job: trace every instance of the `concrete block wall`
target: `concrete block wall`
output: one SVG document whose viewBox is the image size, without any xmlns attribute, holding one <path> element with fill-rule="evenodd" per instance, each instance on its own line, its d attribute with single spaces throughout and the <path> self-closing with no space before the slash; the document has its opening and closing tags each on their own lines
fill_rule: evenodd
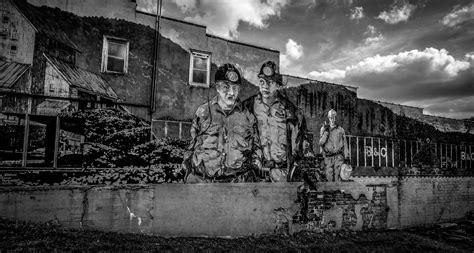
<svg viewBox="0 0 474 253">
<path fill-rule="evenodd" d="M 288 232 L 299 230 L 322 231 L 332 231 L 341 229 L 360 230 L 399 228 L 450 221 L 463 218 L 470 212 L 474 211 L 474 192 L 473 187 L 474 177 L 403 177 L 357 177 L 351 182 L 321 182 L 316 184 L 316 189 L 297 193 L 301 183 L 186 184 L 177 184 L 110 186 L 92 186 L 6 187 L 0 188 L 0 217 L 39 222 L 53 222 L 68 227 L 101 229 L 99 230 L 152 234 L 166 236 L 241 236 L 277 232 Z"/>
<path fill-rule="evenodd" d="M 264 183 L 261 184 L 166 184 L 143 186 L 125 186 L 117 187 L 107 186 L 85 187 L 30 187 L 0 188 L 0 217 L 39 222 L 52 222 L 60 224 L 66 227 L 89 228 L 111 231 L 153 234 L 164 236 L 239 236 L 266 233 L 272 233 L 275 228 L 275 217 L 274 210 L 291 206 L 296 199 L 298 183 Z"/>
<path fill-rule="evenodd" d="M 474 177 L 409 177 L 399 181 L 399 189 L 400 219 L 399 217 L 400 227 L 405 227 L 443 222 L 459 219 L 465 217 L 470 211 L 474 211 Z"/>
</svg>

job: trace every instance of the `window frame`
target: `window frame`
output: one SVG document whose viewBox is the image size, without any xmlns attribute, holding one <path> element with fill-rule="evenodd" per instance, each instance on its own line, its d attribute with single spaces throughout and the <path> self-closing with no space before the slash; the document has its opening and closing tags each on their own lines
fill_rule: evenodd
<svg viewBox="0 0 474 253">
<path fill-rule="evenodd" d="M 128 68 L 129 50 L 129 41 L 125 39 L 111 36 L 105 36 L 104 34 L 103 39 L 102 57 L 101 66 L 101 72 L 104 73 L 125 74 L 129 73 L 128 72 Z M 109 55 L 108 52 L 109 47 L 109 43 L 121 44 L 125 46 L 126 48 L 124 63 L 123 71 L 121 72 L 109 70 L 107 68 Z M 113 56 L 109 56 L 118 59 L 123 59 L 118 57 Z"/>
<path fill-rule="evenodd" d="M 210 52 L 202 51 L 203 50 L 190 49 L 190 55 L 189 76 L 189 84 L 194 86 L 205 87 L 209 88 L 210 86 L 210 81 L 211 63 L 211 59 L 212 55 Z M 207 67 L 206 72 L 206 78 L 205 83 L 194 82 L 193 79 L 193 75 L 194 69 L 195 71 L 194 64 L 194 59 L 195 57 L 206 58 L 207 61 L 206 66 Z M 201 69 L 196 69 L 197 70 L 204 71 Z"/>
</svg>

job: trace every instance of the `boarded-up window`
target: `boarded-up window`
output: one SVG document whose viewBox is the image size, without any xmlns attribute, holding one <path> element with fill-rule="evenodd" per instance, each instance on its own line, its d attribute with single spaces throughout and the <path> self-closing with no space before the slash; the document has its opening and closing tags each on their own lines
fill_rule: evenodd
<svg viewBox="0 0 474 253">
<path fill-rule="evenodd" d="M 10 39 L 13 40 L 18 40 L 19 34 L 18 36 L 18 31 L 15 25 L 12 22 L 11 26 L 10 35 Z"/>
<path fill-rule="evenodd" d="M 211 54 L 203 51 L 191 50 L 190 64 L 189 83 L 192 85 L 207 87 L 209 87 L 210 71 L 210 62 Z"/>
<path fill-rule="evenodd" d="M 129 42 L 123 39 L 105 36 L 103 44 L 102 65 L 102 72 L 121 73 L 127 73 L 128 67 L 128 62 Z"/>
</svg>

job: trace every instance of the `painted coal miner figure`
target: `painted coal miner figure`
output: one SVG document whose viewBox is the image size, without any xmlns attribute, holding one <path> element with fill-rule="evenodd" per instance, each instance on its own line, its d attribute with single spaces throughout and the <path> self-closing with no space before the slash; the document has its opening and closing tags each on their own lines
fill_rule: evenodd
<svg viewBox="0 0 474 253">
<path fill-rule="evenodd" d="M 344 129 L 340 126 L 336 124 L 336 116 L 337 114 L 335 110 L 331 109 L 328 113 L 329 125 L 325 122 L 320 131 L 320 138 L 319 142 L 324 159 L 325 171 L 326 177 L 328 181 L 341 181 L 340 174 L 341 167 L 343 163 L 349 164 L 348 159 L 349 156 L 347 143 L 345 137 L 345 133 Z"/>
<path fill-rule="evenodd" d="M 303 143 L 305 139 L 306 130 L 306 126 L 302 112 L 278 91 L 283 85 L 281 75 L 277 72 L 276 63 L 269 61 L 263 64 L 258 75 L 259 79 L 259 93 L 249 98 L 243 103 L 246 108 L 256 116 L 260 141 L 260 146 L 262 153 L 259 166 L 265 174 L 268 173 L 269 178 L 272 182 L 291 181 L 295 170 L 294 161 L 303 156 Z"/>
<path fill-rule="evenodd" d="M 187 183 L 234 182 L 248 182 L 255 181 L 255 174 L 252 169 L 252 155 L 255 150 L 255 142 L 254 138 L 259 138 L 256 134 L 256 123 L 255 116 L 243 107 L 238 97 L 241 83 L 241 76 L 237 69 L 231 64 L 225 64 L 218 68 L 215 74 L 215 87 L 217 91 L 217 95 L 210 101 L 198 107 L 194 117 L 191 132 L 192 140 L 190 153 L 184 158 L 183 167 L 188 171 L 184 181 Z"/>
</svg>

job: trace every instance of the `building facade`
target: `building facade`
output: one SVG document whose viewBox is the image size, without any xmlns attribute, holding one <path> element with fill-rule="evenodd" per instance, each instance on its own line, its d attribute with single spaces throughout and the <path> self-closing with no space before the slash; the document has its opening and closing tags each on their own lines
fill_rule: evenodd
<svg viewBox="0 0 474 253">
<path fill-rule="evenodd" d="M 256 93 L 257 74 L 262 63 L 271 60 L 278 64 L 280 53 L 276 50 L 225 39 L 207 33 L 205 26 L 167 17 L 162 17 L 142 11 L 137 1 L 123 0 L 98 1 L 90 0 L 69 1 L 49 0 L 0 0 L 0 9 L 2 16 L 0 35 L 1 50 L 0 55 L 0 115 L 2 131 L 12 137 L 2 137 L 7 144 L 2 149 L 2 166 L 35 166 L 58 167 L 57 161 L 63 156 L 81 151 L 81 145 L 86 141 L 77 124 L 57 117 L 66 112 L 78 111 L 96 108 L 111 107 L 125 111 L 149 122 L 155 137 L 173 137 L 185 139 L 189 137 L 190 121 L 197 107 L 216 95 L 210 86 L 217 66 L 229 62 L 235 64 L 243 74 L 244 86 L 240 97 L 244 99 Z M 420 112 L 412 108 L 358 98 L 356 87 L 333 84 L 299 77 L 284 75 L 285 88 L 281 91 L 304 112 L 314 149 L 318 150 L 319 129 L 324 122 L 330 109 L 337 109 L 341 124 L 349 135 L 351 150 L 351 161 L 355 167 L 397 167 L 414 163 L 413 158 L 427 138 L 438 145 L 435 152 L 440 161 L 449 159 L 452 164 L 466 164 L 466 158 L 474 141 L 471 130 L 448 133 L 432 126 L 429 122 L 441 122 L 432 119 L 424 121 L 410 115 Z M 447 148 L 439 143 L 458 147 L 454 153 L 446 153 Z"/>
</svg>

